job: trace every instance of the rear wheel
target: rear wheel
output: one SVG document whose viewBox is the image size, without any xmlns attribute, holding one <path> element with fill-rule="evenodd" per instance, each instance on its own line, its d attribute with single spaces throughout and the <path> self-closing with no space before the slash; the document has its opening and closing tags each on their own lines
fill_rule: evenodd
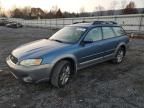
<svg viewBox="0 0 144 108">
<path fill-rule="evenodd" d="M 113 62 L 118 64 L 122 62 L 125 55 L 125 51 L 123 47 L 120 47 L 116 54 L 115 59 L 114 58 Z"/>
<path fill-rule="evenodd" d="M 61 61 L 55 66 L 55 67 L 52 74 L 51 80 L 51 84 L 55 86 L 56 87 L 61 87 L 65 86 L 68 82 L 70 78 L 72 71 L 72 67 L 70 62 L 65 60 Z"/>
</svg>

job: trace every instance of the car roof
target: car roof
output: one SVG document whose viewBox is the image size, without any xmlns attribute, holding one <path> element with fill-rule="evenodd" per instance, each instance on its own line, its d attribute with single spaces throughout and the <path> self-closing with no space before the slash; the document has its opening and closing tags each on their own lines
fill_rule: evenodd
<svg viewBox="0 0 144 108">
<path fill-rule="evenodd" d="M 71 25 L 68 26 L 72 26 L 77 27 L 90 28 L 100 26 L 100 27 L 104 26 L 115 27 L 119 27 L 121 26 L 116 23 L 117 22 L 110 21 L 96 21 L 92 22 L 77 22 Z"/>
</svg>

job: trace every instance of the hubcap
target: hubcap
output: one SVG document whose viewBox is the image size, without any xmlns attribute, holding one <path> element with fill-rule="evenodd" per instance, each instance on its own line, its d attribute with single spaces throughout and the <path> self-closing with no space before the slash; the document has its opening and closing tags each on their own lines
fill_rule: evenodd
<svg viewBox="0 0 144 108">
<path fill-rule="evenodd" d="M 62 85 L 66 84 L 68 81 L 70 76 L 70 72 L 71 70 L 69 65 L 67 65 L 63 67 L 61 77 L 60 75 L 60 80 Z"/>
<path fill-rule="evenodd" d="M 120 63 L 123 59 L 124 54 L 123 50 L 121 50 L 118 52 L 117 59 L 118 63 Z"/>
</svg>

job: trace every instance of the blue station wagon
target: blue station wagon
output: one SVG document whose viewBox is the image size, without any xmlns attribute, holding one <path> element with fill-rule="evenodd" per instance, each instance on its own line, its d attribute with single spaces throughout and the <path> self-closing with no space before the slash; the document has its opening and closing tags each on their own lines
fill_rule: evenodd
<svg viewBox="0 0 144 108">
<path fill-rule="evenodd" d="M 89 66 L 109 60 L 111 60 L 115 63 L 121 63 L 126 53 L 127 46 L 129 41 L 129 39 L 122 27 L 117 24 L 117 23 L 110 21 L 93 21 L 95 22 L 90 22 L 78 23 L 71 25 L 65 27 L 57 32 L 52 36 L 48 39 L 43 39 L 39 40 L 29 43 L 23 45 L 13 50 L 11 54 L 7 57 L 6 61 L 12 72 L 11 72 L 15 78 L 23 81 L 29 83 L 33 82 L 36 83 L 44 81 L 50 81 L 52 85 L 56 86 L 57 87 L 62 87 L 67 84 L 69 80 L 73 75 L 77 73 L 78 70 Z"/>
</svg>

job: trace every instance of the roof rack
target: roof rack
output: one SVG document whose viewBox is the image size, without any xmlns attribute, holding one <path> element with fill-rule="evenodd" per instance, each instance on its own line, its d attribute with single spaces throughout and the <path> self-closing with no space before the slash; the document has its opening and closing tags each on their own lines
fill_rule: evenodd
<svg viewBox="0 0 144 108">
<path fill-rule="evenodd" d="M 80 22 L 75 22 L 72 24 L 84 23 L 89 23 L 87 21 L 84 21 Z"/>
<path fill-rule="evenodd" d="M 116 22 L 112 21 L 95 21 L 91 24 L 95 25 L 98 24 L 118 24 Z"/>
<path fill-rule="evenodd" d="M 86 21 L 83 21 L 79 22 L 75 22 L 72 24 L 85 23 L 92 23 L 92 25 L 103 24 L 108 24 L 115 25 L 113 24 L 117 25 L 117 22 L 111 21 L 92 21 L 94 22 Z"/>
</svg>

